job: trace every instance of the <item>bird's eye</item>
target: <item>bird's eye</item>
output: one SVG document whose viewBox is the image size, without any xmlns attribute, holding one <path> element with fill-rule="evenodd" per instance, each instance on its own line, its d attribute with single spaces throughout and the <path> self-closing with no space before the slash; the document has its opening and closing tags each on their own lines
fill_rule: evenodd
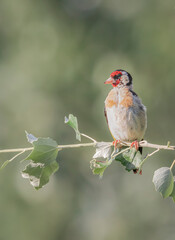
<svg viewBox="0 0 175 240">
<path fill-rule="evenodd" d="M 112 78 L 116 79 L 120 78 L 122 75 L 123 74 L 118 74 L 116 75 Z"/>
</svg>

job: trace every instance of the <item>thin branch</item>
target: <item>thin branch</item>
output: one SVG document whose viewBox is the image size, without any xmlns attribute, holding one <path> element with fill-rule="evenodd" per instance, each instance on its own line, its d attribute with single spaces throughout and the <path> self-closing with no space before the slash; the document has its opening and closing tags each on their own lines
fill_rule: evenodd
<svg viewBox="0 0 175 240">
<path fill-rule="evenodd" d="M 164 145 L 160 145 L 149 143 L 146 141 L 141 141 L 140 143 L 139 141 L 139 146 L 142 147 L 151 148 L 155 148 L 161 150 L 161 149 L 168 150 L 175 150 L 175 146 Z M 70 148 L 87 147 L 94 147 L 101 142 L 97 142 L 93 139 L 94 140 L 90 139 L 94 142 L 88 143 L 73 144 L 63 145 L 58 145 L 57 148 L 62 149 Z M 33 150 L 33 147 L 29 147 L 31 148 L 22 148 L 10 149 L 6 149 L 0 150 L 0 153 L 4 153 L 15 152 L 29 151 Z M 128 146 L 128 147 L 132 144 L 128 142 L 121 142 L 120 145 L 123 146 Z M 105 143 L 112 146 L 114 144 L 111 142 L 103 142 Z"/>
<path fill-rule="evenodd" d="M 22 148 L 10 149 L 6 149 L 0 150 L 0 153 L 4 153 L 17 152 L 21 152 L 25 151 L 23 152 L 33 150 L 33 147 L 29 147 L 31 148 Z"/>
<path fill-rule="evenodd" d="M 162 150 L 160 149 L 169 150 L 175 150 L 175 146 L 165 145 L 160 145 L 148 143 L 147 141 L 142 141 L 140 145 L 141 147 L 156 148 Z"/>
<path fill-rule="evenodd" d="M 161 145 L 149 143 L 146 141 L 140 141 L 139 144 L 140 147 L 153 148 L 161 150 L 163 149 L 166 150 L 175 150 L 175 146 L 165 145 Z M 73 148 L 82 147 L 97 146 L 95 145 L 101 142 L 97 142 L 95 141 L 92 143 L 85 143 L 65 145 L 58 145 L 58 148 Z M 126 146 L 130 147 L 131 145 L 131 143 L 129 142 L 120 142 L 120 146 Z M 114 144 L 111 142 L 103 142 L 105 143 L 112 146 Z"/>
<path fill-rule="evenodd" d="M 169 143 L 166 145 L 161 145 L 149 143 L 146 141 L 140 141 L 139 144 L 140 147 L 144 147 L 151 148 L 159 149 L 162 150 L 160 149 L 169 150 L 175 150 L 175 146 L 170 146 Z M 129 146 L 132 144 L 129 142 L 121 142 L 120 144 L 124 146 Z"/>
<path fill-rule="evenodd" d="M 71 148 L 86 147 L 93 147 L 91 146 L 95 147 L 97 143 L 95 142 L 91 143 L 74 144 L 62 145 L 58 145 L 57 148 L 62 149 Z"/>
</svg>

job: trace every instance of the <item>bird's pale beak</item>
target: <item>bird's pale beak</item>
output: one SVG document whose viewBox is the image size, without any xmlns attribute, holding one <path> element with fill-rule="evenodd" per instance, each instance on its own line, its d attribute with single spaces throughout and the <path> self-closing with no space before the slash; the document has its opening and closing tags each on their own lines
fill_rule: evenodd
<svg viewBox="0 0 175 240">
<path fill-rule="evenodd" d="M 114 79 L 110 77 L 111 78 L 109 78 L 103 83 L 106 84 L 110 84 L 115 83 Z"/>
<path fill-rule="evenodd" d="M 109 78 L 103 83 L 107 84 L 111 84 L 116 87 L 120 82 L 120 80 L 118 79 L 116 80 L 111 77 Z"/>
</svg>

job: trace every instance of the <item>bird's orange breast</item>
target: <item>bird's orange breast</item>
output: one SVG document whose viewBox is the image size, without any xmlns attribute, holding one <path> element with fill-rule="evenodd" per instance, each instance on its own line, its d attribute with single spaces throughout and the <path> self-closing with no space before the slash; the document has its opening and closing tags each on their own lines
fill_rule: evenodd
<svg viewBox="0 0 175 240">
<path fill-rule="evenodd" d="M 111 108 L 111 107 L 116 106 L 119 104 L 121 106 L 128 108 L 132 106 L 133 104 L 133 100 L 132 93 L 127 89 L 125 89 L 122 93 L 120 97 L 121 100 L 119 100 L 119 97 L 114 90 L 113 88 L 109 93 L 107 97 L 105 102 L 105 106 Z"/>
<path fill-rule="evenodd" d="M 110 108 L 114 106 L 117 106 L 117 102 L 118 103 L 116 98 L 116 94 L 113 88 L 109 93 L 107 97 L 105 102 L 105 106 Z"/>
<path fill-rule="evenodd" d="M 106 107 L 110 107 L 109 108 L 115 105 L 116 106 L 117 105 L 115 101 L 111 100 L 107 100 L 106 103 Z"/>
<path fill-rule="evenodd" d="M 120 102 L 120 106 L 121 105 L 124 107 L 128 108 L 132 106 L 133 105 L 133 101 L 132 98 L 128 97 L 126 98 L 125 98 Z"/>
<path fill-rule="evenodd" d="M 132 94 L 127 88 L 123 93 L 123 97 L 121 101 L 120 100 L 120 105 L 122 105 L 124 107 L 128 108 L 132 106 L 133 106 L 133 99 Z"/>
</svg>

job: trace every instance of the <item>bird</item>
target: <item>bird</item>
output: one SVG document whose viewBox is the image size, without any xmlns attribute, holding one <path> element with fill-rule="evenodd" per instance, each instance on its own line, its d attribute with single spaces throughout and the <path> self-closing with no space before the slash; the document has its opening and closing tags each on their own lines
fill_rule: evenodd
<svg viewBox="0 0 175 240">
<path fill-rule="evenodd" d="M 105 100 L 105 110 L 104 110 L 109 129 L 114 140 L 113 143 L 115 147 L 121 142 L 127 142 L 131 143 L 131 147 L 134 147 L 142 153 L 142 148 L 139 147 L 139 141 L 143 140 L 144 135 L 147 127 L 147 120 L 146 107 L 142 103 L 141 99 L 138 96 L 133 90 L 133 81 L 131 74 L 124 70 L 119 69 L 112 72 L 109 78 L 103 83 L 107 84 L 111 84 L 113 88 L 108 94 Z"/>
</svg>

